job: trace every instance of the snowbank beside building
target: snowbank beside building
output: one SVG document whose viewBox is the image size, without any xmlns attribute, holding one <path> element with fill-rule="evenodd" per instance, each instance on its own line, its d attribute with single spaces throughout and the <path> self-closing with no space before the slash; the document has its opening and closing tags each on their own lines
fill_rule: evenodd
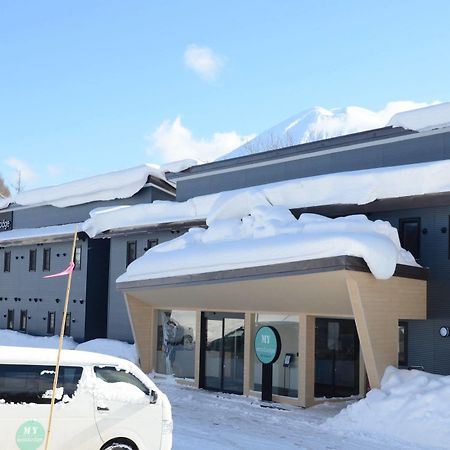
<svg viewBox="0 0 450 450">
<path fill-rule="evenodd" d="M 304 214 L 297 220 L 286 207 L 259 206 L 251 210 L 249 215 L 241 217 L 216 219 L 208 224 L 208 229 L 200 228 L 191 228 L 189 232 L 175 239 L 156 246 L 128 266 L 126 273 L 117 278 L 117 282 L 124 282 L 220 271 L 345 255 L 363 258 L 376 278 L 387 279 L 393 275 L 397 264 L 418 266 L 412 255 L 401 247 L 396 229 L 387 222 L 377 220 L 373 222 L 363 215 L 359 215 L 330 219 L 316 214 Z"/>
<path fill-rule="evenodd" d="M 450 440 L 450 376 L 435 375 L 415 370 L 400 370 L 391 366 L 387 368 L 381 382 L 381 388 L 371 390 L 365 398 L 349 406 L 335 417 L 328 420 L 322 427 L 329 429 L 368 432 L 387 435 L 431 448 L 448 448 Z"/>
</svg>

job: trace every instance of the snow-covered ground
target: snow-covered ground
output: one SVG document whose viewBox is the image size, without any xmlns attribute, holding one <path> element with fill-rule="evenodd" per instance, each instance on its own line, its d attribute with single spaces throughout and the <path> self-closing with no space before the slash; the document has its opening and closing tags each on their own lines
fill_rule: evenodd
<svg viewBox="0 0 450 450">
<path fill-rule="evenodd" d="M 171 403 L 174 422 L 174 450 L 197 450 L 201 449 L 216 450 L 284 450 L 297 449 L 320 450 L 324 449 L 361 450 L 409 450 L 413 448 L 419 450 L 429 449 L 433 447 L 413 444 L 378 433 L 370 433 L 354 430 L 346 430 L 328 426 L 327 419 L 334 417 L 350 402 L 328 402 L 308 409 L 274 404 L 272 408 L 264 407 L 259 400 L 236 395 L 210 392 L 176 384 L 173 379 L 157 377 L 154 381 L 168 396 Z"/>
<path fill-rule="evenodd" d="M 400 370 L 391 367 L 387 369 L 382 381 L 382 387 L 371 391 L 366 399 L 358 401 L 331 401 L 306 409 L 285 405 L 263 403 L 255 398 L 200 390 L 177 383 L 173 377 L 152 375 L 153 380 L 168 396 L 171 402 L 174 421 L 174 450 L 238 450 L 342 449 L 349 450 L 408 450 L 412 448 L 419 450 L 450 449 L 450 413 L 448 407 L 450 400 L 450 377 L 428 374 L 424 372 Z M 135 346 L 123 342 L 105 339 L 98 339 L 78 345 L 72 338 L 64 338 L 64 348 L 99 352 L 136 361 Z M 49 348 L 57 346 L 57 337 L 35 337 L 8 330 L 0 330 L 0 345 L 12 345 Z"/>
</svg>

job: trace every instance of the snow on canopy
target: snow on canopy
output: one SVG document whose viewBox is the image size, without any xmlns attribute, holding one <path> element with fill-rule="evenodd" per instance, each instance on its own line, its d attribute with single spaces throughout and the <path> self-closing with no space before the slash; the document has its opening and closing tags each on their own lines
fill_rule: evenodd
<svg viewBox="0 0 450 450">
<path fill-rule="evenodd" d="M 122 282 L 169 277 L 259 266 L 345 255 L 360 257 L 364 259 L 374 276 L 379 279 L 388 279 L 393 275 L 397 264 L 418 266 L 412 255 L 401 247 L 396 229 L 387 222 L 378 220 L 373 222 L 362 215 L 357 215 L 332 219 L 313 214 L 303 214 L 297 220 L 286 207 L 258 206 L 250 211 L 249 215 L 239 218 L 216 219 L 206 228 L 192 228 L 185 234 L 175 239 L 156 246 L 128 266 L 126 273 L 117 278 L 117 282 Z"/>
<path fill-rule="evenodd" d="M 389 102 L 381 111 L 374 111 L 356 106 L 328 109 L 321 107 L 315 107 L 301 112 L 265 131 L 250 141 L 227 154 L 222 156 L 217 160 L 223 160 L 271 150 L 330 138 L 383 127 L 388 125 L 397 126 L 404 126 L 400 123 L 392 124 L 388 121 L 398 113 L 411 110 L 422 111 L 417 108 L 425 108 L 424 115 L 431 118 L 435 114 L 433 110 L 427 108 L 429 104 L 410 101 Z M 445 111 L 447 121 L 450 121 L 449 111 Z M 405 128 L 417 129 L 409 126 Z M 433 101 L 432 105 L 438 103 Z"/>
<path fill-rule="evenodd" d="M 91 217 L 84 224 L 84 230 L 92 237 L 104 231 L 120 228 L 143 226 L 174 221 L 182 221 L 206 219 L 210 223 L 217 219 L 240 218 L 249 213 L 251 209 L 257 206 L 270 205 L 297 208 L 336 204 L 366 204 L 378 199 L 394 198 L 444 192 L 450 192 L 450 160 L 336 173 L 283 181 L 196 197 L 184 202 L 157 201 L 150 204 L 97 209 L 90 212 Z"/>
<path fill-rule="evenodd" d="M 401 112 L 392 117 L 388 125 L 395 127 L 401 127 L 408 129 L 419 131 L 424 131 L 441 128 L 450 127 L 450 102 L 440 104 L 405 112 Z"/>
<path fill-rule="evenodd" d="M 428 448 L 447 448 L 450 441 L 450 410 L 448 406 L 450 402 L 450 376 L 437 375 L 415 370 L 400 370 L 390 366 L 386 370 L 381 382 L 381 388 L 369 391 L 366 398 L 352 404 L 335 417 L 328 420 L 322 427 L 328 431 L 328 429 L 378 433 L 388 436 L 402 439 L 415 445 L 423 445 Z"/>
<path fill-rule="evenodd" d="M 146 164 L 132 168 L 86 178 L 54 186 L 39 188 L 18 193 L 12 197 L 5 199 L 1 199 L 0 208 L 4 208 L 13 202 L 23 206 L 40 205 L 52 205 L 58 207 L 64 207 L 87 203 L 95 201 L 104 201 L 122 198 L 128 198 L 132 196 L 142 188 L 146 183 L 150 175 L 166 181 L 164 173 L 157 165 Z"/>
</svg>

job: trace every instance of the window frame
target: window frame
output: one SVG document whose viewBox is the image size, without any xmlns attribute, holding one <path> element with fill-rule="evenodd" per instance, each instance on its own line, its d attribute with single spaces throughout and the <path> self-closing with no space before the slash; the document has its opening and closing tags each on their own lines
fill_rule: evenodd
<svg viewBox="0 0 450 450">
<path fill-rule="evenodd" d="M 51 265 L 51 248 L 49 247 L 47 247 L 43 249 L 43 253 L 42 268 L 43 271 L 50 271 Z M 48 258 L 47 256 L 48 254 Z"/>
<path fill-rule="evenodd" d="M 7 312 L 7 326 L 6 328 L 10 330 L 14 330 L 15 322 L 15 310 L 13 309 L 8 309 Z M 10 328 L 10 324 L 11 322 L 12 326 Z"/>
<path fill-rule="evenodd" d="M 65 323 L 64 336 L 70 336 L 71 330 L 71 312 L 67 312 L 66 317 Z"/>
<path fill-rule="evenodd" d="M 37 268 L 37 250 L 35 249 L 30 249 L 29 252 L 29 272 L 36 272 Z"/>
<path fill-rule="evenodd" d="M 398 366 L 407 367 L 408 367 L 408 358 L 409 360 L 408 353 L 408 322 L 404 321 L 399 321 L 398 323 L 399 335 L 399 343 L 398 362 Z M 400 328 L 403 327 L 404 331 L 403 335 L 404 337 L 404 357 L 401 361 L 400 356 Z"/>
<path fill-rule="evenodd" d="M 21 309 L 20 311 L 19 330 L 19 331 L 24 332 L 28 331 L 27 330 L 28 316 L 28 310 L 26 309 Z"/>
<path fill-rule="evenodd" d="M 5 250 L 4 255 L 4 263 L 3 272 L 7 273 L 11 272 L 11 250 Z"/>
<path fill-rule="evenodd" d="M 132 240 L 134 241 L 127 241 L 126 248 L 126 267 L 128 267 L 131 263 L 137 259 L 137 240 Z M 133 246 L 134 248 L 134 258 L 131 250 Z"/>
<path fill-rule="evenodd" d="M 56 312 L 54 311 L 48 311 L 47 316 L 47 334 L 52 336 L 55 335 L 56 323 Z"/>
<path fill-rule="evenodd" d="M 153 238 L 155 239 L 147 239 L 147 245 L 144 250 L 147 251 L 152 248 L 157 247 L 155 246 L 159 245 L 159 239 L 157 238 Z"/>
<path fill-rule="evenodd" d="M 81 270 L 82 262 L 82 247 L 81 245 L 77 245 L 75 248 L 73 263 L 74 263 L 74 270 Z"/>
<path fill-rule="evenodd" d="M 132 385 L 136 387 L 147 396 L 150 396 L 151 392 L 151 389 L 135 375 L 131 372 L 116 366 L 108 366 L 110 365 L 102 366 L 97 365 L 93 367 L 95 377 L 101 380 L 106 383 L 111 384 L 122 382 Z M 100 375 L 101 371 L 105 372 L 120 375 L 116 380 L 109 381 Z M 125 379 L 120 379 L 120 376 L 124 375 L 126 375 Z M 134 380 L 132 382 L 126 381 L 126 378 Z"/>
<path fill-rule="evenodd" d="M 413 255 L 416 260 L 420 260 L 421 234 L 421 217 L 412 217 L 408 218 L 399 218 L 399 237 L 402 248 L 408 250 Z M 413 252 L 404 246 L 404 225 L 409 224 L 413 224 L 411 223 L 417 224 L 418 228 L 417 237 L 417 256 L 413 254 Z"/>
</svg>

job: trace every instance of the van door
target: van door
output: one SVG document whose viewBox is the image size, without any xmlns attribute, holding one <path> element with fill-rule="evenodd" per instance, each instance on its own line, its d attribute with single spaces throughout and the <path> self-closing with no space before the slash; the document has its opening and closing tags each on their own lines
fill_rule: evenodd
<svg viewBox="0 0 450 450">
<path fill-rule="evenodd" d="M 54 367 L 39 365 L 31 365 L 5 364 L 0 366 L 0 399 L 4 400 L 0 405 L 0 420 L 2 433 L 2 448 L 15 449 L 42 448 L 47 430 L 54 372 Z M 83 387 L 85 375 L 81 367 L 61 366 L 59 374 L 57 388 L 57 401 L 54 409 L 49 448 L 69 450 L 90 449 L 98 450 L 102 444 L 94 419 L 93 395 Z"/>
<path fill-rule="evenodd" d="M 125 437 L 132 440 L 141 450 L 159 450 L 161 444 L 162 422 L 162 402 L 151 389 L 130 372 L 112 366 L 94 367 L 96 379 L 95 390 L 95 418 L 100 435 L 104 442 L 108 441 L 116 437 Z"/>
</svg>

